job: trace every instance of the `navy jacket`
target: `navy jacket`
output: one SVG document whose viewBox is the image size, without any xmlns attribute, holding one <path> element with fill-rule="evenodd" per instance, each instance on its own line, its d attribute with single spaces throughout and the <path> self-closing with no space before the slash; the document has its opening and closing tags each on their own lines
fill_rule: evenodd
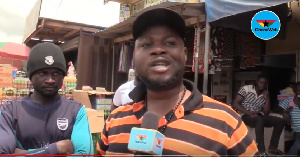
<svg viewBox="0 0 300 157">
<path fill-rule="evenodd" d="M 0 154 L 13 154 L 16 147 L 17 148 L 23 149 L 29 152 L 23 155 L 59 155 L 55 142 L 62 140 L 70 139 L 72 142 L 74 147 L 75 155 L 93 155 L 93 143 L 88 120 L 85 108 L 81 104 L 71 100 L 66 99 L 62 97 L 58 97 L 53 104 L 47 105 L 41 105 L 31 101 L 29 96 L 26 97 L 8 104 L 0 106 Z"/>
</svg>

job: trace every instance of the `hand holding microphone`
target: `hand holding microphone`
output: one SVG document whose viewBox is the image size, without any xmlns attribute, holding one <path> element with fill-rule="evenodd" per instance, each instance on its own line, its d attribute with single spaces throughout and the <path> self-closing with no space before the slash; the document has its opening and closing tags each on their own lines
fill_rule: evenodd
<svg viewBox="0 0 300 157">
<path fill-rule="evenodd" d="M 165 136 L 158 131 L 157 132 L 158 127 L 159 117 L 153 112 L 149 111 L 144 114 L 143 119 L 141 126 L 141 128 L 135 128 L 137 127 L 132 128 L 128 145 L 128 149 L 132 151 L 136 151 L 135 156 L 142 155 L 162 155 L 163 148 L 163 144 L 165 139 Z"/>
</svg>

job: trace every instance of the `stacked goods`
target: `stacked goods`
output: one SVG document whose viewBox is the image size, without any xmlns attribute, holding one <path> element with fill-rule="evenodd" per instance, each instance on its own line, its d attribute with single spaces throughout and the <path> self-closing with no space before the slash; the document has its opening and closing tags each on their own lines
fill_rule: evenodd
<svg viewBox="0 0 300 157">
<path fill-rule="evenodd" d="M 72 62 L 70 62 L 68 63 L 69 67 L 67 72 L 67 76 L 64 79 L 64 84 L 63 88 L 64 92 L 66 98 L 71 99 L 72 99 L 72 94 L 73 92 L 76 88 L 77 84 L 76 73 L 75 68 Z"/>
<path fill-rule="evenodd" d="M 4 88 L 2 97 L 3 99 L 4 100 L 11 101 L 16 99 L 17 97 L 17 90 L 16 89 L 11 87 L 6 87 L 8 88 Z"/>
<path fill-rule="evenodd" d="M 19 99 L 27 95 L 34 90 L 31 82 L 28 78 L 20 77 L 15 77 L 12 81 L 12 86 L 10 87 L 0 87 L 0 105 L 3 104 L 7 103 L 7 101 L 10 101 Z M 69 99 L 72 99 L 72 94 L 73 90 L 75 90 L 77 84 L 76 83 L 76 77 L 72 77 L 66 76 L 64 79 L 64 84 L 60 90 L 57 92 L 61 95 Z"/>
<path fill-rule="evenodd" d="M 13 88 L 20 89 L 27 89 L 28 88 L 28 84 L 29 80 L 28 78 L 19 77 L 15 77 L 17 78 L 13 79 Z"/>
<path fill-rule="evenodd" d="M 77 80 L 76 77 L 66 76 L 64 79 L 64 83 L 63 90 L 65 97 L 69 99 L 72 98 L 72 94 L 75 89 L 76 89 L 77 83 L 76 84 Z"/>
<path fill-rule="evenodd" d="M 99 141 L 101 134 L 102 133 L 92 133 L 92 137 L 94 149 L 94 155 L 99 155 L 98 151 L 97 150 L 97 142 Z"/>
<path fill-rule="evenodd" d="M 103 111 L 109 110 L 111 109 L 112 99 L 106 98 L 105 94 L 97 94 L 96 97 L 96 109 L 99 110 L 105 110 Z"/>
<path fill-rule="evenodd" d="M 29 89 L 19 89 L 18 91 L 17 89 L 16 99 L 17 99 L 27 96 L 29 93 Z"/>
<path fill-rule="evenodd" d="M 24 77 L 15 77 L 13 81 L 13 88 L 17 89 L 16 90 L 16 97 L 14 98 L 18 99 L 23 97 L 29 94 L 30 88 L 30 84 L 31 84 L 29 79 Z"/>
<path fill-rule="evenodd" d="M 7 103 L 7 101 L 10 101 L 19 99 L 27 95 L 34 90 L 31 82 L 27 77 L 26 79 L 26 72 L 21 71 L 17 71 L 17 69 L 13 68 L 9 65 L 4 65 L 0 64 L 0 105 L 3 104 Z M 67 74 L 67 75 L 64 79 L 63 85 L 61 89 L 57 92 L 61 95 L 69 99 L 72 99 L 72 93 L 76 88 L 77 85 L 76 72 L 72 62 L 69 62 L 69 68 Z M 14 71 L 14 74 L 11 73 Z"/>
<path fill-rule="evenodd" d="M 76 84 L 77 80 L 76 77 L 74 77 L 66 76 L 64 79 L 64 84 L 66 91 L 70 90 L 74 90 L 76 88 L 77 84 L 77 82 Z"/>
</svg>

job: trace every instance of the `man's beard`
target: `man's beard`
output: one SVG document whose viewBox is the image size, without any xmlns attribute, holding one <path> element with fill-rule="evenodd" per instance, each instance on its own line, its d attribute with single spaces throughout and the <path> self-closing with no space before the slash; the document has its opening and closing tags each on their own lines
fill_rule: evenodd
<svg viewBox="0 0 300 157">
<path fill-rule="evenodd" d="M 177 85 L 178 84 L 179 84 L 183 77 L 184 71 L 185 70 L 179 70 L 167 80 L 163 82 L 151 80 L 143 76 L 139 76 L 139 77 L 149 90 L 157 91 L 160 90 L 172 88 L 172 87 Z"/>
</svg>

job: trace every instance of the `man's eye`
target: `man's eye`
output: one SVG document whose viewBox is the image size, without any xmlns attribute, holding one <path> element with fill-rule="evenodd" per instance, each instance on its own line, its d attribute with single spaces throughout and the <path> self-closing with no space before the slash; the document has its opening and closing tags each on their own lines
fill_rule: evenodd
<svg viewBox="0 0 300 157">
<path fill-rule="evenodd" d="M 48 74 L 45 72 L 39 72 L 39 75 L 44 76 Z"/>
<path fill-rule="evenodd" d="M 174 42 L 166 42 L 165 45 L 169 46 L 173 46 L 177 44 Z"/>
<path fill-rule="evenodd" d="M 140 46 L 142 47 L 150 47 L 152 45 L 149 43 L 145 43 Z"/>
</svg>

